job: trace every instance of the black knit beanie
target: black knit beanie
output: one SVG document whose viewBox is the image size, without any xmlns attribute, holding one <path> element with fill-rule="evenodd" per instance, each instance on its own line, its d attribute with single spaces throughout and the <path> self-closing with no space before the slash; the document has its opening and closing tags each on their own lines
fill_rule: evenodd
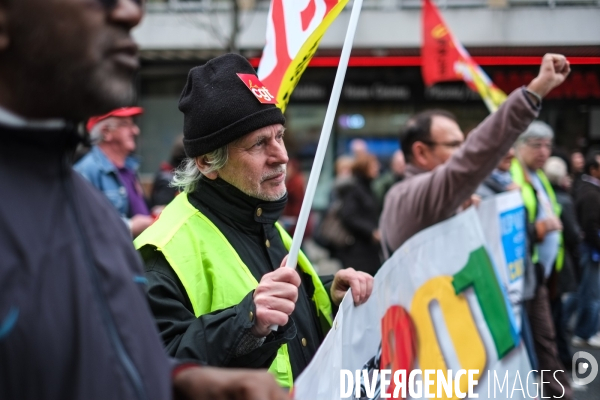
<svg viewBox="0 0 600 400">
<path fill-rule="evenodd" d="M 256 76 L 256 72 L 245 58 L 236 54 L 227 54 L 211 60 L 201 66 L 191 69 L 179 101 L 179 109 L 184 113 L 184 146 L 187 156 L 192 158 L 206 154 L 258 129 L 275 124 L 285 124 L 285 119 L 280 109 L 273 104 L 263 104 L 258 99 L 240 78 L 237 74 L 251 74 Z"/>
</svg>

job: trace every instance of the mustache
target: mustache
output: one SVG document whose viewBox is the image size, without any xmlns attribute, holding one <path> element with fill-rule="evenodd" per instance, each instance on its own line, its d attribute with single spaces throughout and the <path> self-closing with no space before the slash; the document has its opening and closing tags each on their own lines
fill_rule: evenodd
<svg viewBox="0 0 600 400">
<path fill-rule="evenodd" d="M 269 179 L 271 179 L 283 173 L 285 176 L 286 172 L 286 165 L 282 164 L 271 171 L 269 172 L 264 174 L 261 178 L 261 182 L 263 182 Z"/>
</svg>

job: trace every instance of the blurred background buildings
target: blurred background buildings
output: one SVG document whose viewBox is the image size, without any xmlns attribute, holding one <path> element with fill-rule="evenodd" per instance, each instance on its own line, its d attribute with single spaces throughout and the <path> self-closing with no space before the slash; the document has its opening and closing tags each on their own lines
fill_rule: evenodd
<svg viewBox="0 0 600 400">
<path fill-rule="evenodd" d="M 549 51 L 566 54 L 572 63 L 572 72 L 567 82 L 548 96 L 541 117 L 555 129 L 557 145 L 568 150 L 600 146 L 600 0 L 437 0 L 437 4 L 451 30 L 497 85 L 507 93 L 531 80 L 537 73 L 541 56 Z M 365 0 L 324 169 L 314 207 L 321 210 L 326 207 L 333 176 L 333 163 L 336 156 L 349 152 L 349 142 L 354 138 L 364 138 L 371 152 L 377 154 L 384 165 L 398 145 L 398 131 L 410 115 L 425 108 L 444 108 L 456 113 L 463 130 L 467 132 L 487 116 L 488 112 L 479 95 L 469 90 L 463 82 L 450 82 L 425 88 L 420 71 L 421 22 L 421 0 Z M 142 175 L 152 176 L 161 161 L 167 159 L 174 137 L 181 133 L 183 117 L 176 106 L 190 68 L 228 51 L 240 52 L 257 67 L 264 44 L 270 0 L 148 0 L 146 18 L 133 34 L 141 47 L 142 68 L 138 80 L 140 105 L 147 111 L 140 121 L 141 132 L 139 151 Z M 325 34 L 318 51 L 293 94 L 286 112 L 287 124 L 286 141 L 290 154 L 298 158 L 305 172 L 310 168 L 323 122 L 351 9 L 351 1 Z"/>
</svg>

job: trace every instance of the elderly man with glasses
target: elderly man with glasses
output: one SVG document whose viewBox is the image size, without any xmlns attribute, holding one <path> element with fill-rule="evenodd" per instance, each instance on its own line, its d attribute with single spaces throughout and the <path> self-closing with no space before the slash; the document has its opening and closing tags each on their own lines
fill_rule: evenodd
<svg viewBox="0 0 600 400">
<path fill-rule="evenodd" d="M 555 269 L 556 273 L 562 269 L 564 257 L 562 234 L 561 207 L 557 201 L 555 193 L 543 170 L 545 164 L 551 154 L 554 135 L 552 128 L 542 121 L 533 121 L 519 137 L 515 145 L 515 154 L 510 171 L 514 182 L 520 187 L 529 225 L 529 252 L 537 272 L 537 287 L 533 298 L 525 303 L 534 341 L 539 369 L 551 371 L 555 379 L 542 382 L 543 391 L 550 396 L 571 399 L 573 395 L 568 378 L 564 371 L 565 367 L 560 360 L 557 345 L 556 332 L 552 317 L 550 292 L 555 292 L 556 280 L 548 280 Z M 555 312 L 560 313 L 560 306 L 555 306 Z"/>
</svg>

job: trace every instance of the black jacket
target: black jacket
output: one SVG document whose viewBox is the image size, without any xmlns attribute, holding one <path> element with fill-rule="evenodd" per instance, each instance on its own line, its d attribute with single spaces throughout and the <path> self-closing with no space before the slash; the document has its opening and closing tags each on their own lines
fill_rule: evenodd
<svg viewBox="0 0 600 400">
<path fill-rule="evenodd" d="M 142 264 L 132 245 L 129 233 L 109 201 L 71 168 L 71 160 L 78 138 L 73 125 L 61 130 L 27 130 L 0 126 L 0 260 L 0 400 L 127 399 L 167 399 L 171 397 L 170 363 L 163 349 L 145 298 Z"/>
<path fill-rule="evenodd" d="M 373 234 L 379 223 L 379 207 L 376 196 L 371 189 L 371 179 L 355 178 L 350 185 L 340 192 L 340 197 L 342 204 L 339 214 L 343 224 L 354 235 L 355 243 L 339 253 L 339 257 L 345 268 L 352 268 L 374 275 L 381 265 L 380 251 L 382 246 L 373 239 Z"/>
<path fill-rule="evenodd" d="M 562 233 L 563 237 L 564 255 L 563 268 L 560 272 L 559 277 L 558 288 L 560 293 L 576 291 L 581 273 L 579 266 L 579 250 L 582 239 L 581 229 L 578 223 L 573 200 L 570 194 L 560 186 L 552 185 L 558 202 L 562 209 L 560 217 L 563 227 Z"/>
<path fill-rule="evenodd" d="M 256 311 L 251 291 L 242 302 L 235 306 L 196 318 L 189 298 L 181 282 L 162 254 L 150 246 L 139 249 L 146 264 L 146 275 L 149 281 L 148 294 L 150 304 L 169 355 L 179 358 L 189 358 L 199 360 L 213 366 L 228 367 L 268 368 L 274 359 L 281 344 L 287 343 L 294 378 L 298 376 L 309 363 L 323 339 L 325 334 L 317 318 L 315 305 L 312 300 L 314 288 L 310 277 L 298 270 L 302 279 L 296 306 L 289 323 L 267 337 L 262 345 L 249 353 L 237 357 L 236 352 L 245 333 L 253 326 L 248 313 Z M 224 235 L 259 283 L 263 275 L 278 268 L 287 252 L 274 224 L 280 216 L 285 206 L 286 199 L 273 202 L 265 202 L 246 195 L 231 185 L 220 179 L 214 181 L 202 179 L 194 192 L 189 195 L 188 200 L 214 223 Z M 333 278 L 329 276 L 321 278 L 328 292 Z M 261 216 L 257 218 L 256 211 L 259 206 L 262 210 Z"/>
<path fill-rule="evenodd" d="M 584 242 L 593 250 L 600 252 L 600 186 L 597 186 L 590 182 L 588 177 L 584 175 L 575 195 L 575 208 L 584 238 Z"/>
</svg>

